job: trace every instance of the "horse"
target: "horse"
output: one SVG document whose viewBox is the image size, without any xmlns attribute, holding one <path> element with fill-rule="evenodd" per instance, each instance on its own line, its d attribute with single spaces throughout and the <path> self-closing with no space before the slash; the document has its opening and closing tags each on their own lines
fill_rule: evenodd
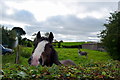
<svg viewBox="0 0 120 80">
<path fill-rule="evenodd" d="M 78 54 L 81 56 L 86 56 L 86 59 L 88 57 L 87 54 L 89 53 L 82 51 L 78 48 Z"/>
<path fill-rule="evenodd" d="M 60 63 L 66 66 L 71 65 L 75 65 L 73 66 L 77 65 L 71 60 L 63 60 L 61 61 L 60 62 Z"/>
<path fill-rule="evenodd" d="M 39 64 L 43 66 L 52 66 L 54 64 L 59 65 L 63 65 L 61 64 L 66 65 L 67 62 L 69 62 L 68 66 L 69 65 L 73 65 L 74 63 L 74 62 L 70 60 L 66 60 L 60 61 L 58 59 L 58 55 L 52 44 L 53 39 L 54 37 L 52 32 L 50 32 L 48 37 L 41 37 L 40 30 L 37 34 L 35 39 L 34 40 L 34 48 L 32 52 L 32 56 L 28 59 L 28 63 L 31 65 L 36 66 L 40 65 Z"/>
</svg>

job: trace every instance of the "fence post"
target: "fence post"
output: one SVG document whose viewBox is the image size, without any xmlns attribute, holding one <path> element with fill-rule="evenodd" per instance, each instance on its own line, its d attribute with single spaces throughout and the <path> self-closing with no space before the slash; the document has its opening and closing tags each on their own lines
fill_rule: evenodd
<svg viewBox="0 0 120 80">
<path fill-rule="evenodd" d="M 15 59 L 15 63 L 18 64 L 19 64 L 19 51 L 20 49 L 19 44 L 19 40 L 16 41 L 18 42 L 16 43 L 17 47 L 16 55 Z M 18 39 L 18 36 L 17 38 Z"/>
<path fill-rule="evenodd" d="M 19 46 L 18 44 L 17 49 L 15 61 L 16 64 L 19 64 Z"/>
</svg>

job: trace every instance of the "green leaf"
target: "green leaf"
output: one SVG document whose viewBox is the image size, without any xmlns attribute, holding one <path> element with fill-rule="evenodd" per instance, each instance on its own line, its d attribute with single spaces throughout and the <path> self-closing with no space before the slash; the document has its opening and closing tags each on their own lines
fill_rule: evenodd
<svg viewBox="0 0 120 80">
<path fill-rule="evenodd" d="M 16 74 L 20 76 L 23 78 L 25 78 L 27 75 L 25 72 L 21 71 Z"/>
<path fill-rule="evenodd" d="M 106 72 L 102 72 L 102 75 L 106 75 Z"/>
</svg>

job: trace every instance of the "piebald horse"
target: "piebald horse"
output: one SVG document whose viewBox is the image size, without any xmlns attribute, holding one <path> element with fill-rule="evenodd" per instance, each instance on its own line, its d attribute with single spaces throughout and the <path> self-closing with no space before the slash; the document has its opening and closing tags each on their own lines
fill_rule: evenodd
<svg viewBox="0 0 120 80">
<path fill-rule="evenodd" d="M 81 49 L 79 47 L 78 50 L 78 54 L 81 56 L 86 56 L 86 58 L 88 58 L 87 54 L 89 53 L 79 50 Z"/>
<path fill-rule="evenodd" d="M 52 32 L 50 32 L 49 37 L 41 37 L 40 31 L 39 31 L 36 36 L 36 37 L 34 41 L 34 48 L 32 52 L 32 56 L 28 59 L 28 63 L 31 65 L 36 66 L 40 65 L 39 64 L 43 66 L 52 66 L 54 64 L 59 65 L 63 65 L 61 64 L 66 65 L 75 65 L 75 63 L 74 62 L 70 60 L 66 60 L 60 61 L 58 59 L 58 55 L 53 46 L 52 43 L 54 37 Z"/>
</svg>

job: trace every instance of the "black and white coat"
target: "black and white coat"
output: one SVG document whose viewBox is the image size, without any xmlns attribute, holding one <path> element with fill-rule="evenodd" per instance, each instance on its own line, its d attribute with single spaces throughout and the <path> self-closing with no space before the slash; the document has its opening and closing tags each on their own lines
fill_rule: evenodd
<svg viewBox="0 0 120 80">
<path fill-rule="evenodd" d="M 87 59 L 88 56 L 87 55 L 88 53 L 80 50 L 79 48 L 78 50 L 78 54 L 81 56 L 86 56 Z"/>
</svg>

